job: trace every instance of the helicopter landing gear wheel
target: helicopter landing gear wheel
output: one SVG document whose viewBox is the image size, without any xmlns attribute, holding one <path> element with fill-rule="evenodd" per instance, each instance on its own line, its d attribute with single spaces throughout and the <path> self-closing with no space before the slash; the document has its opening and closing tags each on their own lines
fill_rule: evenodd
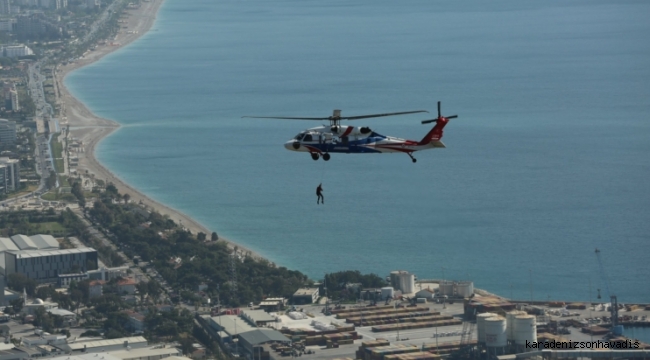
<svg viewBox="0 0 650 360">
<path fill-rule="evenodd" d="M 417 161 L 417 159 L 413 157 L 411 153 L 407 153 L 407 155 L 411 158 L 413 163 L 416 163 Z"/>
<path fill-rule="evenodd" d="M 319 159 L 319 154 L 317 153 L 311 153 L 311 155 L 312 159 L 316 161 L 317 160 Z"/>
<path fill-rule="evenodd" d="M 330 159 L 330 155 L 329 153 L 325 153 L 324 155 L 323 153 L 323 157 L 322 155 L 324 161 L 329 161 Z"/>
</svg>

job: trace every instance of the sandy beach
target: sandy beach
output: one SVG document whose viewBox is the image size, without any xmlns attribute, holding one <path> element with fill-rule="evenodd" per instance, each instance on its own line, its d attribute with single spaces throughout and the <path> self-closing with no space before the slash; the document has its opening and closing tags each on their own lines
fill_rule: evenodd
<svg viewBox="0 0 650 360">
<path fill-rule="evenodd" d="M 65 77 L 75 70 L 99 60 L 106 55 L 128 45 L 146 33 L 153 26 L 158 11 L 165 0 L 152 0 L 148 2 L 141 2 L 140 8 L 127 10 L 128 15 L 121 24 L 122 28 L 115 39 L 107 39 L 106 45 L 97 46 L 95 50 L 88 53 L 82 58 L 73 63 L 57 67 L 56 75 L 62 108 L 61 121 L 62 126 L 70 125 L 70 136 L 79 139 L 83 144 L 84 152 L 76 153 L 79 158 L 78 172 L 82 174 L 88 173 L 94 175 L 96 179 L 101 179 L 114 184 L 121 194 L 128 193 L 132 202 L 141 203 L 151 209 L 169 217 L 194 233 L 203 232 L 209 237 L 214 230 L 218 233 L 218 229 L 209 229 L 183 213 L 151 199 L 119 178 L 98 161 L 95 156 L 96 145 L 120 126 L 117 122 L 99 117 L 94 114 L 82 103 L 71 94 L 64 84 Z M 240 252 L 248 253 L 257 258 L 262 258 L 260 255 L 219 235 L 220 240 L 228 242 L 231 247 L 237 246 Z"/>
</svg>

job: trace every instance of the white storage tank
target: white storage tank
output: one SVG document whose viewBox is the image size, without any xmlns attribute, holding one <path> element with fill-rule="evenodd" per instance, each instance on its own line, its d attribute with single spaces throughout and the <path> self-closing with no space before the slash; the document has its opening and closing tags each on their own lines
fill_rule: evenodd
<svg viewBox="0 0 650 360">
<path fill-rule="evenodd" d="M 486 319 L 491 318 L 497 316 L 497 314 L 491 313 L 481 313 L 476 316 L 476 323 L 478 338 L 478 342 L 481 343 L 485 343 L 485 321 Z"/>
<path fill-rule="evenodd" d="M 454 294 L 454 283 L 452 282 L 446 281 L 442 281 L 439 285 L 439 294 L 442 295 L 453 296 Z"/>
<path fill-rule="evenodd" d="M 403 274 L 407 274 L 410 272 L 403 270 L 397 270 L 395 271 L 391 271 L 390 276 L 390 283 L 393 288 L 397 289 L 401 289 L 400 286 L 400 275 Z"/>
<path fill-rule="evenodd" d="M 385 299 L 389 298 L 392 299 L 394 295 L 394 291 L 393 287 L 384 287 L 382 288 L 381 289 L 381 299 Z"/>
<path fill-rule="evenodd" d="M 469 281 L 463 281 L 465 282 L 461 282 L 457 283 L 456 287 L 456 291 L 457 295 L 462 297 L 465 298 L 469 298 L 474 292 L 473 282 Z"/>
<path fill-rule="evenodd" d="M 536 317 L 531 315 L 520 315 L 515 317 L 514 322 L 514 333 L 515 343 L 519 346 L 525 346 L 526 342 L 537 342 L 536 325 Z"/>
<path fill-rule="evenodd" d="M 391 271 L 389 275 L 390 283 L 394 288 L 398 287 L 399 283 L 398 276 L 401 271 Z"/>
<path fill-rule="evenodd" d="M 399 287 L 398 287 L 402 292 L 403 294 L 407 294 L 414 293 L 415 291 L 415 275 L 407 272 L 404 272 L 398 275 L 399 281 Z"/>
<path fill-rule="evenodd" d="M 496 317 L 493 317 L 485 319 L 484 327 L 485 331 L 485 343 L 487 347 L 495 347 L 502 348 L 507 345 L 506 324 L 506 319 L 497 315 Z"/>
<path fill-rule="evenodd" d="M 523 311 L 514 310 L 516 311 L 511 311 L 506 313 L 506 318 L 507 340 L 513 342 L 515 341 L 515 317 L 523 315 L 527 315 L 527 313 Z"/>
</svg>

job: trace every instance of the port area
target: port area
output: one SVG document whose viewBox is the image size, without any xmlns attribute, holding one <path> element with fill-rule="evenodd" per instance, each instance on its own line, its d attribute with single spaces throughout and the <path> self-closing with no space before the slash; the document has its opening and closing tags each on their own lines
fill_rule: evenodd
<svg viewBox="0 0 650 360">
<path fill-rule="evenodd" d="M 383 341 L 382 346 L 374 348 L 376 352 L 390 352 L 392 348 L 411 349 L 418 354 L 430 353 L 443 356 L 459 350 L 463 347 L 475 347 L 477 342 L 477 327 L 468 325 L 476 321 L 465 321 L 467 314 L 466 302 L 462 299 L 451 300 L 452 303 L 439 303 L 431 302 L 411 304 L 405 301 L 395 300 L 388 304 L 382 302 L 375 305 L 368 301 L 361 301 L 355 304 L 329 305 L 327 311 L 324 304 L 297 305 L 295 310 L 306 315 L 304 319 L 293 319 L 286 313 L 276 313 L 278 321 L 267 325 L 283 332 L 294 341 L 293 348 L 298 344 L 299 353 L 293 353 L 309 359 L 358 359 L 362 352 L 370 353 L 371 349 L 364 348 L 364 344 Z M 530 314 L 535 315 L 538 341 L 560 341 L 583 342 L 612 339 L 609 335 L 609 312 L 604 304 L 591 305 L 584 303 L 538 302 L 512 301 L 489 294 L 485 296 L 475 295 L 472 300 L 476 302 L 502 300 L 502 304 L 511 304 L 513 310 L 525 310 Z M 362 320 L 377 319 L 377 314 L 399 308 L 413 309 L 413 317 L 407 313 L 396 322 L 404 324 L 418 317 L 435 316 L 449 317 L 457 321 L 441 320 L 437 323 L 446 325 L 412 328 L 408 325 L 398 329 L 381 330 L 381 323 L 392 323 L 389 316 L 385 316 L 372 325 L 363 325 Z M 630 312 L 623 305 L 619 311 L 619 316 L 624 326 L 650 326 L 650 307 L 645 305 L 631 306 Z M 311 325 L 317 323 L 336 326 L 340 329 L 353 326 L 353 339 L 345 336 L 335 344 L 337 338 L 335 334 L 329 342 L 324 339 L 314 340 L 325 332 Z M 340 309 L 361 313 L 368 311 L 367 319 L 359 316 L 342 317 L 334 312 Z M 273 357 L 283 357 L 276 349 L 269 347 L 264 350 L 269 351 Z M 503 354 L 521 353 L 527 350 L 520 348 L 516 350 L 504 350 Z M 642 343 L 640 347 L 650 349 L 650 345 Z M 413 355 L 425 359 L 428 355 Z M 421 314 L 428 311 L 431 315 Z M 466 333 L 471 330 L 471 337 Z M 614 339 L 622 340 L 620 336 Z"/>
</svg>

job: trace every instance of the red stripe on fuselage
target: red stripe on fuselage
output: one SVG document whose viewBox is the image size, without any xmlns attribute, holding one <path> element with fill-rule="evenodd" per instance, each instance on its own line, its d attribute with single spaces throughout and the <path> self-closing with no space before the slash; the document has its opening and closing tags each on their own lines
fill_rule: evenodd
<svg viewBox="0 0 650 360">
<path fill-rule="evenodd" d="M 308 149 L 310 153 L 317 153 L 322 154 L 322 151 L 319 149 L 315 147 L 303 144 L 303 146 L 304 146 Z"/>
<path fill-rule="evenodd" d="M 353 126 L 348 126 L 346 130 L 341 136 L 347 136 L 351 133 L 354 128 Z"/>
</svg>

